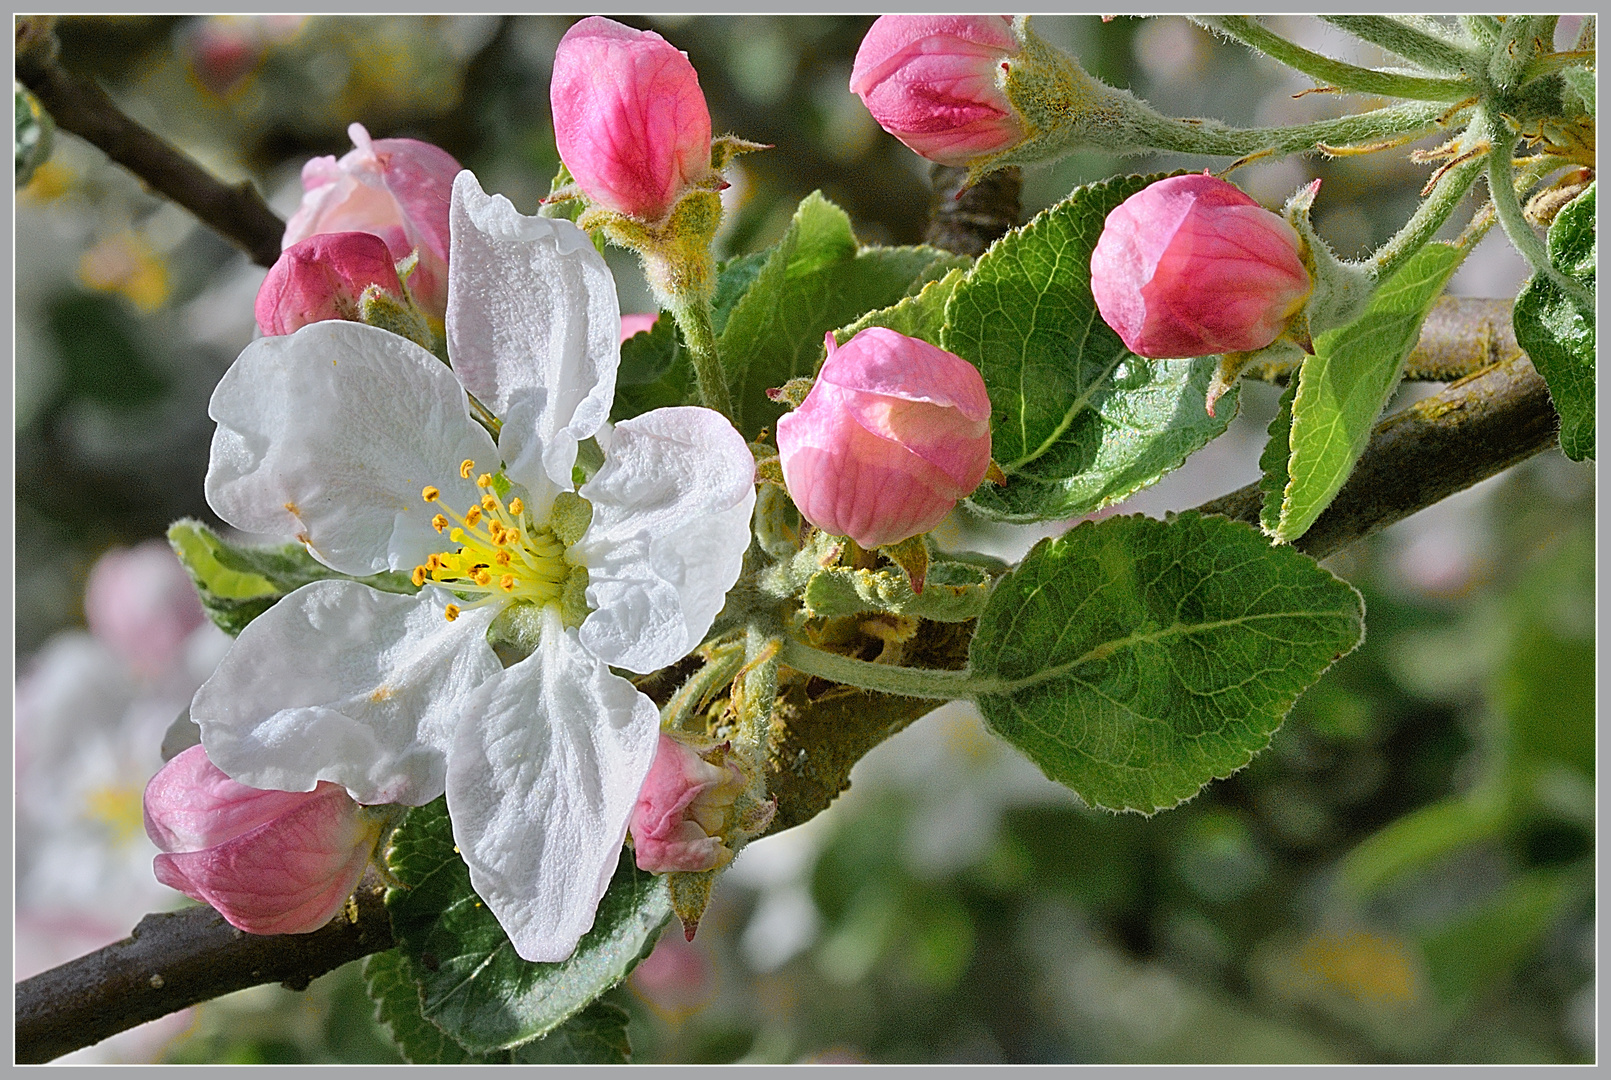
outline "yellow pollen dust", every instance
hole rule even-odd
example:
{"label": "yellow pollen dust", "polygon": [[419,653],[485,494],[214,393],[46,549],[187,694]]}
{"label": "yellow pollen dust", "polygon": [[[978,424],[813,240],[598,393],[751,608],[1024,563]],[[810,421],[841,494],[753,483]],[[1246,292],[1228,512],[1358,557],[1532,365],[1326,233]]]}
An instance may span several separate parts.
{"label": "yellow pollen dust", "polygon": [[[521,527],[525,506],[517,497],[506,506],[488,490],[478,502],[468,507],[462,515],[446,505],[430,521],[458,550],[433,553],[412,571],[412,581],[419,587],[431,582],[452,591],[465,604],[448,604],[443,615],[454,622],[466,608],[521,602],[544,604],[560,600],[571,567],[564,555],[565,547],[547,526],[524,531]],[[460,467],[461,477],[467,479],[474,473],[474,461],[467,459]],[[441,496],[437,487],[426,487],[424,494],[428,502],[437,502]],[[476,481],[484,490],[492,485],[492,474],[482,473]]]}

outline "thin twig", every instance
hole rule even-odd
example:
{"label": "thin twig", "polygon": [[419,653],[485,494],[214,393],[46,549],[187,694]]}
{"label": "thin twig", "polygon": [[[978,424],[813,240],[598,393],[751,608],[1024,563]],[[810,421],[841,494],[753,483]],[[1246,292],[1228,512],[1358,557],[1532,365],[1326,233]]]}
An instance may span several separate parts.
{"label": "thin twig", "polygon": [[345,912],[313,933],[290,935],[251,935],[231,927],[213,908],[204,906],[144,917],[129,938],[16,984],[15,1060],[19,1063],[42,1063],[197,1003],[260,984],[280,982],[292,989],[303,990],[312,980],[352,960],[394,946],[390,919],[383,903],[385,886],[370,872]]}
{"label": "thin twig", "polygon": [[233,186],[223,183],[155,133],[126,115],[94,81],[70,74],[59,65],[54,35],[20,18],[15,69],[17,78],[32,92],[60,128],[86,139],[158,192],[193,213],[199,220],[244,250],[260,266],[271,267],[280,255],[285,223],[275,215],[249,180]]}

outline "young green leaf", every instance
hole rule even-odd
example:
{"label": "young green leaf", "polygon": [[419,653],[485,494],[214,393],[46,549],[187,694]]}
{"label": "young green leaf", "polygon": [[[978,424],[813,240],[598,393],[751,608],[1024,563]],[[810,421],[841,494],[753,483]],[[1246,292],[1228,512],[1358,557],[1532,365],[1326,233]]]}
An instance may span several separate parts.
{"label": "young green leaf", "polygon": [[770,250],[753,283],[731,309],[717,347],[733,393],[738,427],[748,438],[775,423],[785,407],[768,399],[765,392],[797,377],[812,375],[823,354],[823,336],[867,312],[895,304],[937,261],[952,267],[959,259],[928,247],[861,247],[853,234],[847,213],[815,192],[801,202],[783,238]]}
{"label": "young green leaf", "polygon": [[1290,454],[1290,441],[1292,425],[1292,407],[1299,383],[1294,378],[1280,397],[1277,412],[1267,430],[1269,438],[1259,460],[1261,475],[1259,484],[1263,499],[1260,516],[1261,526],[1267,534],[1273,534],[1278,524],[1283,494],[1289,481],[1287,470]]}
{"label": "young green leaf", "polygon": [[189,574],[208,615],[224,631],[234,637],[255,618],[283,596],[311,582],[329,579],[358,580],[382,591],[408,593],[417,591],[404,575],[385,573],[364,578],[352,578],[320,564],[299,544],[256,547],[229,543],[199,521],[187,518],[172,524],[167,534],[171,547]]}
{"label": "young green leaf", "polygon": [[980,684],[975,700],[991,728],[1092,806],[1152,813],[1192,797],[1205,783],[1238,770],[1266,745],[1300,693],[1363,639],[1363,604],[1358,592],[1300,552],[1271,546],[1251,526],[1189,511],[1166,523],[1136,515],[1083,523],[1057,539],[1042,541],[995,587],[970,647],[970,669]]}
{"label": "young green leaf", "polygon": [[1376,420],[1400,381],[1405,360],[1416,344],[1425,316],[1466,253],[1465,249],[1444,243],[1430,243],[1378,289],[1363,315],[1351,323],[1317,336],[1314,353],[1300,367],[1292,410],[1287,479],[1272,536],[1287,544],[1303,535],[1337,494],[1366,446]]}
{"label": "young green leaf", "polygon": [[363,965],[368,994],[377,1004],[376,1017],[386,1026],[407,1062],[418,1064],[622,1064],[631,1058],[627,1033],[628,1013],[610,1001],[596,1001],[542,1038],[512,1048],[480,1054],[470,1052],[421,1014],[420,986],[414,981],[408,959],[397,948],[368,956]]}
{"label": "young green leaf", "polygon": [[1110,211],[1161,176],[1130,176],[1078,188],[1069,198],[994,244],[956,287],[947,306],[941,345],[979,367],[992,401],[992,455],[1008,477],[1006,487],[982,486],[972,503],[994,519],[1024,522],[1065,518],[1111,504],[1152,483],[1226,428],[1236,409],[1235,390],[1225,395],[1215,417],[1206,414],[1206,393],[1216,359],[1150,360],[1132,355],[1100,317],[1089,289],[1090,256]]}
{"label": "young green leaf", "polygon": [[903,298],[892,306],[868,313],[846,327],[835,331],[836,344],[843,345],[861,331],[870,327],[885,327],[907,336],[920,339],[939,346],[947,302],[964,275],[964,269],[954,267],[946,271],[941,277],[925,282],[919,291]]}
{"label": "young green leaf", "polygon": [[623,979],[652,946],[671,911],[664,879],[637,870],[630,852],[625,852],[590,929],[569,959],[556,963],[532,963],[519,958],[500,925],[470,887],[468,869],[455,849],[444,798],[413,810],[394,836],[387,863],[402,887],[389,891],[387,901],[399,947],[420,990],[421,1014],[471,1053],[483,1054],[520,1045],[554,1030]]}
{"label": "young green leaf", "polygon": [[[1576,461],[1594,458],[1595,416],[1595,311],[1582,307],[1544,276],[1534,274],[1517,298],[1513,315],[1516,338],[1546,382],[1561,422],[1560,443],[1564,454]],[[1560,212],[1548,232],[1548,253],[1554,267],[1594,291],[1597,255],[1595,224],[1596,184],[1592,184]]]}

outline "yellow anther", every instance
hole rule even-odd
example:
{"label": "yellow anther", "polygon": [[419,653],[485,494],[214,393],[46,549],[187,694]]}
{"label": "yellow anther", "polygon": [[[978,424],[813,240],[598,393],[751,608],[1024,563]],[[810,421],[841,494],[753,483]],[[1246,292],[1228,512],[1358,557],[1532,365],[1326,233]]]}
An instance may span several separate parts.
{"label": "yellow anther", "polygon": [[422,498],[428,502],[435,502],[440,496],[440,492],[438,488],[434,486],[428,485],[422,489]]}
{"label": "yellow anther", "polygon": [[523,514],[524,508],[522,500],[518,497],[511,499],[508,509],[510,513],[518,517]]}
{"label": "yellow anther", "polygon": [[466,459],[461,463],[460,472],[461,478],[468,479],[473,472],[475,463],[472,459]]}
{"label": "yellow anther", "polygon": [[460,609],[457,605],[451,604],[447,604],[444,610],[445,619],[450,622],[454,621],[459,617]]}
{"label": "yellow anther", "polygon": [[484,489],[490,487],[492,480],[492,475],[489,473],[483,473],[475,479],[477,486]]}
{"label": "yellow anther", "polygon": [[501,504],[493,494],[489,493],[482,497],[481,506],[487,513],[494,513],[501,509]]}
{"label": "yellow anther", "polygon": [[433,553],[428,556],[427,562],[425,565],[428,572],[434,572],[442,567],[441,555]]}
{"label": "yellow anther", "polygon": [[506,551],[499,550],[494,556],[494,562],[501,566],[508,566],[511,561],[511,555]]}
{"label": "yellow anther", "polygon": [[449,538],[455,543],[462,544],[466,543],[468,538],[466,533],[462,529],[454,528],[449,534]]}
{"label": "yellow anther", "polygon": [[475,526],[483,515],[480,506],[472,506],[466,514],[464,518],[465,524],[471,527]]}
{"label": "yellow anther", "polygon": [[423,586],[427,578],[427,568],[423,565],[419,565],[414,568],[411,578],[413,584],[417,587]]}
{"label": "yellow anther", "polygon": [[499,581],[500,587],[506,592],[512,592],[515,584],[515,577],[511,574],[504,574]]}
{"label": "yellow anther", "polygon": [[517,544],[520,540],[521,536],[520,530],[515,529],[506,530],[505,538],[503,542],[509,545]]}
{"label": "yellow anther", "polygon": [[485,568],[478,567],[472,573],[472,579],[476,584],[484,587],[491,583],[491,573]]}
{"label": "yellow anther", "polygon": [[496,520],[489,522],[488,531],[494,543],[500,545],[504,542],[505,530],[502,524]]}
{"label": "yellow anther", "polygon": [[431,519],[431,523],[437,532],[442,533],[447,529],[449,522],[445,515],[437,514]]}

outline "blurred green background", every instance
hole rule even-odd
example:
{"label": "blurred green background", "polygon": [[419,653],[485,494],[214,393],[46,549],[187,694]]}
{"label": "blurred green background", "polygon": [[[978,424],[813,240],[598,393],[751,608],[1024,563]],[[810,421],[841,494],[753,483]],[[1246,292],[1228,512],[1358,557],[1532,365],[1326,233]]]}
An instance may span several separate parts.
{"label": "blurred green background", "polygon": [[[752,846],[734,865],[691,946],[675,933],[614,997],[631,1010],[638,1061],[1255,1062],[1583,1062],[1594,1058],[1594,473],[1551,452],[1333,558],[1328,564],[1366,594],[1368,640],[1302,699],[1268,751],[1185,806],[1149,819],[1089,812],[956,708],[928,717],[865,760],[838,805],[808,826]],[[16,637],[19,672],[51,635],[82,624],[83,578],[100,552],[155,536],[180,515],[214,520],[203,499],[211,387],[252,335],[252,299],[264,271],[76,138],[59,133],[53,155],[16,197]],[[228,17],[65,17],[57,27],[67,68],[96,76],[124,107],[228,180],[253,178],[283,216],[296,207],[303,160],[348,149],[346,125],[436,142],[529,214],[557,168],[547,104],[548,67],[569,17]],[[722,254],[750,252],[778,238],[797,200],[816,188],[848,209],[863,242],[917,243],[929,219],[928,165],[878,129],[847,87],[851,61],[871,17],[655,17],[623,20],[661,33],[691,56],[718,130],[774,145],[739,162]],[[1176,114],[1275,124],[1369,103],[1301,92],[1309,83],[1177,19],[1042,18],[1036,27],[1099,75]],[[351,964],[299,994],[263,987],[195,1009],[188,1029],[142,1052],[179,1062],[393,1061]],[[1387,237],[1409,212],[1428,170],[1395,153],[1261,164],[1234,177],[1269,206],[1317,175],[1325,181],[1316,225],[1346,258]],[[1156,514],[1195,504],[1252,480],[1276,388],[1249,385],[1233,430],[1130,508]],[[1121,172],[1225,162],[1085,154],[1025,174],[1025,218],[1083,182]],[[1455,293],[1511,297],[1523,273],[1495,232],[1455,280]],[[1381,64],[1314,20],[1277,18],[1271,24],[1313,48]],[[612,251],[625,311],[647,310],[650,300],[631,258]]]}

